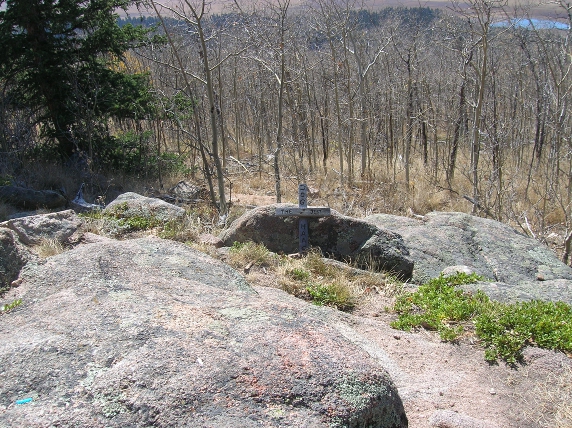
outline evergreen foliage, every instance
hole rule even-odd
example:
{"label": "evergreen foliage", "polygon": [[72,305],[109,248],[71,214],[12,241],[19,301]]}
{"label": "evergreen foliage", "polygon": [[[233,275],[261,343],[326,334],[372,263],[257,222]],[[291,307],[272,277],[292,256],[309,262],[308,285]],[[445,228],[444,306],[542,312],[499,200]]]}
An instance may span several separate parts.
{"label": "evergreen foliage", "polygon": [[69,156],[74,152],[89,151],[92,155],[99,143],[110,139],[108,124],[110,118],[139,120],[153,113],[153,102],[148,77],[145,73],[127,73],[122,62],[126,50],[149,43],[151,30],[129,24],[118,26],[116,10],[125,9],[132,4],[132,0],[9,0],[1,2],[0,21],[0,43],[4,51],[0,58],[0,80],[13,108],[31,108],[41,127],[43,135],[60,156]]}

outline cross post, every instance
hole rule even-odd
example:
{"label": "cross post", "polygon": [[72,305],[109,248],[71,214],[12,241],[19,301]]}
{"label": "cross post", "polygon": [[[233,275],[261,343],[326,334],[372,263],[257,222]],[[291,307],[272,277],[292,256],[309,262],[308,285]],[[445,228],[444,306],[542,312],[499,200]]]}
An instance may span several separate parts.
{"label": "cross post", "polygon": [[299,218],[298,224],[299,236],[299,252],[303,253],[307,251],[309,247],[309,237],[308,218],[313,217],[311,218],[330,216],[331,214],[329,207],[307,207],[308,186],[303,183],[299,185],[298,194],[299,206],[298,208],[276,208],[275,213],[276,216],[294,216]]}

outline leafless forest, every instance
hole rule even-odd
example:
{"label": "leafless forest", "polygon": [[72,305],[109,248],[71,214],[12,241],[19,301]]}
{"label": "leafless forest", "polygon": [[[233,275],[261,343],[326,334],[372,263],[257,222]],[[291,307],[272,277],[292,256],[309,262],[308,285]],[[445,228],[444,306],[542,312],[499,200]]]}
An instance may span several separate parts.
{"label": "leafless forest", "polygon": [[[342,208],[355,203],[365,210],[404,212],[409,208],[420,214],[436,208],[463,210],[510,223],[524,232],[545,237],[554,229],[565,235],[572,227],[572,117],[570,113],[572,52],[571,37],[572,6],[561,0],[554,11],[559,27],[534,20],[529,10],[497,1],[471,0],[467,3],[451,2],[446,9],[406,8],[366,9],[354,1],[314,0],[292,6],[287,0],[252,3],[237,0],[221,13],[212,14],[207,3],[188,1],[165,4],[152,0],[148,6],[146,23],[153,22],[165,40],[130,52],[118,65],[132,72],[148,72],[155,92],[158,113],[151,119],[110,123],[125,143],[118,150],[134,150],[155,166],[160,182],[177,164],[178,171],[206,183],[221,212],[226,212],[230,191],[246,191],[244,181],[248,177],[259,192],[271,194],[279,201],[292,196],[299,182],[307,181],[326,193],[340,195]],[[7,126],[17,134],[16,124],[26,123],[26,112],[12,113]]]}

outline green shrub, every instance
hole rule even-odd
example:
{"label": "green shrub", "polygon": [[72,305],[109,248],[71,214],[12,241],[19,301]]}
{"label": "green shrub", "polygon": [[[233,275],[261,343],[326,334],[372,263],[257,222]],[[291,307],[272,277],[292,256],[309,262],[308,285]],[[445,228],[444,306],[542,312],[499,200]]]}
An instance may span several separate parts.
{"label": "green shrub", "polygon": [[135,211],[129,212],[129,207],[127,203],[123,203],[115,206],[112,211],[95,211],[78,214],[83,218],[85,223],[84,230],[99,234],[117,236],[126,233],[138,231],[144,231],[153,229],[153,233],[163,239],[167,239],[187,243],[196,241],[200,232],[201,222],[192,214],[186,213],[183,217],[169,220],[164,220],[152,214],[147,214],[140,211]]}
{"label": "green shrub", "polygon": [[132,231],[147,230],[161,225],[164,223],[153,216],[132,216],[124,218],[118,219],[118,225],[125,227],[128,231]]}
{"label": "green shrub", "polygon": [[511,305],[496,304],[491,306],[490,310],[481,313],[475,320],[476,333],[482,340],[486,348],[486,360],[501,358],[509,362],[515,362],[521,355],[523,347],[527,344],[535,345],[544,348],[572,352],[572,310],[570,306],[562,302],[529,301],[531,302],[521,302]]}
{"label": "green shrub", "polygon": [[331,306],[343,311],[351,311],[355,306],[355,300],[348,287],[334,282],[330,284],[311,284],[306,289],[310,295],[314,303],[321,306],[322,305]]}
{"label": "green shrub", "polygon": [[[404,330],[409,330],[414,327],[421,326],[425,328],[440,331],[442,339],[453,340],[461,334],[462,330],[457,326],[453,328],[451,326],[471,319],[482,304],[488,302],[488,297],[481,292],[474,295],[464,292],[455,286],[475,282],[481,278],[474,274],[470,275],[460,273],[449,277],[440,276],[419,287],[418,291],[400,296],[396,301],[394,308],[400,315],[397,321],[392,323],[392,327]],[[459,334],[452,334],[455,330]]]}
{"label": "green shrub", "polygon": [[13,180],[13,177],[9,175],[0,175],[0,186],[7,186],[11,184]]}
{"label": "green shrub", "polygon": [[522,357],[522,348],[528,344],[550,349],[572,352],[572,311],[569,305],[562,303],[536,301],[507,304],[491,301],[481,290],[474,294],[465,292],[456,286],[474,282],[481,279],[477,275],[459,274],[448,277],[440,276],[419,287],[417,291],[400,296],[393,307],[399,315],[398,319],[391,323],[392,327],[404,330],[410,330],[416,326],[438,331],[444,341],[455,341],[460,335],[474,332],[485,348],[485,360],[494,361],[500,358],[510,363],[514,363]]}

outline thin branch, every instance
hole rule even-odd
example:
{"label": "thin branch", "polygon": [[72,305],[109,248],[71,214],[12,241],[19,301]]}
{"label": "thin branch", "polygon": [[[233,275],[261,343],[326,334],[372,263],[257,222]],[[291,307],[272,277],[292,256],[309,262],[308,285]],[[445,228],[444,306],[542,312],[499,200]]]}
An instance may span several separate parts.
{"label": "thin branch", "polygon": [[227,54],[227,56],[222,59],[217,63],[214,66],[210,67],[211,72],[212,71],[216,69],[220,66],[230,58],[232,57],[236,57],[243,53],[243,52],[247,50],[247,48],[243,48],[240,52],[235,52]]}
{"label": "thin branch", "polygon": [[167,62],[162,61],[158,59],[149,57],[142,53],[139,53],[140,56],[144,58],[157,64],[159,64],[167,67],[174,70],[185,74],[195,79],[204,84],[206,84],[206,81],[200,77],[184,69],[177,68],[177,67]]}

